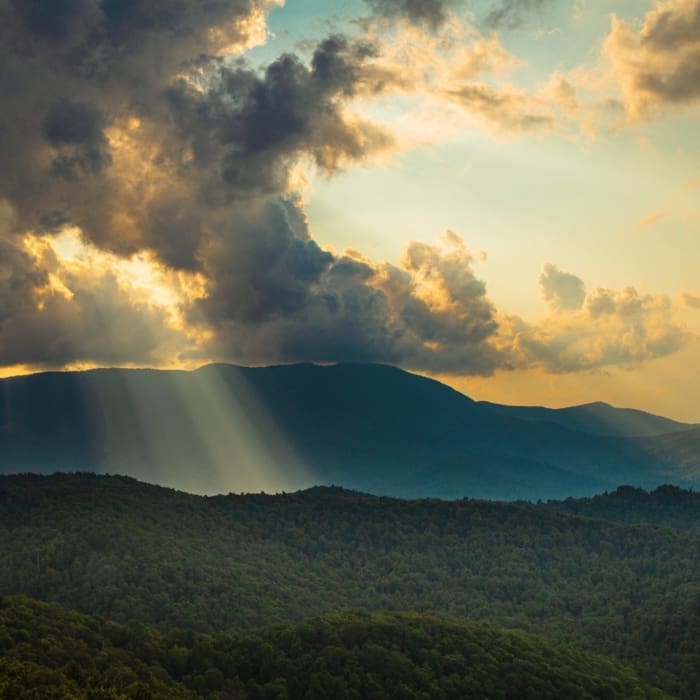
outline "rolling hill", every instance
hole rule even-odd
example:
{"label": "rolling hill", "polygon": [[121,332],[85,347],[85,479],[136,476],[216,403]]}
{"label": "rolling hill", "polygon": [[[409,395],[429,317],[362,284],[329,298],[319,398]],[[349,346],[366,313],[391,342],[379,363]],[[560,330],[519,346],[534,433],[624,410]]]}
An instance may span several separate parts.
{"label": "rolling hill", "polygon": [[612,491],[586,498],[569,498],[560,501],[552,500],[538,504],[540,507],[571,514],[608,520],[614,522],[633,524],[647,523],[700,533],[700,492],[684,489],[669,485],[665,485],[648,492],[642,489],[629,486],[624,486]]}
{"label": "rolling hill", "polygon": [[486,694],[494,700],[558,700],[563,697],[656,700],[672,697],[642,681],[633,670],[611,660],[536,637],[443,616],[348,613],[244,632],[232,631],[213,636],[194,635],[183,629],[163,633],[144,625],[121,625],[29,599],[7,597],[0,600],[0,644],[0,697],[15,700],[66,698],[73,700],[123,700],[127,698],[157,700],[308,698],[356,699],[361,698],[460,698],[479,700]]}
{"label": "rolling hill", "polygon": [[478,501],[400,500],[323,487],[292,494],[201,497],[140,483],[127,477],[61,474],[49,477],[33,475],[0,477],[0,595],[25,595],[126,624],[133,620],[167,631],[175,627],[208,634],[277,623],[288,623],[347,610],[400,611],[450,615],[542,635],[632,664],[648,683],[685,698],[697,697],[700,684],[700,536],[651,525],[624,525],[559,513],[529,505]]}

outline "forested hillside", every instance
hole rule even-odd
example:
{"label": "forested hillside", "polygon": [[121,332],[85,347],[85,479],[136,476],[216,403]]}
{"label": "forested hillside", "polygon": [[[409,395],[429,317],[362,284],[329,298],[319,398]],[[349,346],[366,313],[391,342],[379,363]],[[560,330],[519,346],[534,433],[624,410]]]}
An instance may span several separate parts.
{"label": "forested hillside", "polygon": [[414,613],[388,614],[349,613],[250,631],[231,631],[213,636],[173,630],[165,634],[142,624],[120,625],[23,598],[0,598],[0,692],[1,700],[32,700],[49,697],[82,700],[166,699],[307,698],[348,700],[394,698],[398,700],[452,698],[542,700],[591,699],[660,700],[671,697],[641,681],[634,671],[610,660],[525,634],[498,630],[487,625]]}
{"label": "forested hillside", "polygon": [[613,491],[597,495],[590,498],[569,498],[559,501],[553,500],[538,504],[544,508],[572,514],[631,524],[648,523],[696,532],[700,532],[700,492],[666,485],[648,492],[643,489],[630,486],[623,486]]}
{"label": "forested hillside", "polygon": [[402,500],[374,497],[334,488],[318,488],[296,494],[198,497],[139,483],[129,478],[86,475],[26,476],[1,478],[0,539],[0,593],[24,594],[123,622],[134,619],[167,630],[175,626],[207,633],[301,619],[348,609],[384,611],[401,610],[447,614],[540,633],[633,663],[647,681],[687,698],[697,695],[700,665],[700,537],[655,526],[625,526],[553,512],[528,505],[470,501]]}

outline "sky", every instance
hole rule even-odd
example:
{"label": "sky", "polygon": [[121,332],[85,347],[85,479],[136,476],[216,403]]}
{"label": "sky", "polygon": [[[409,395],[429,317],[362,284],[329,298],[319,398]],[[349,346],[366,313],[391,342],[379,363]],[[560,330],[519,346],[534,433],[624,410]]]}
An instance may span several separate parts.
{"label": "sky", "polygon": [[476,398],[515,404],[569,405],[600,400],[700,423],[700,279],[700,0],[346,0],[161,0],[0,0],[0,376],[44,370],[105,366],[194,367],[213,361],[257,365],[297,362],[383,362],[437,378]]}

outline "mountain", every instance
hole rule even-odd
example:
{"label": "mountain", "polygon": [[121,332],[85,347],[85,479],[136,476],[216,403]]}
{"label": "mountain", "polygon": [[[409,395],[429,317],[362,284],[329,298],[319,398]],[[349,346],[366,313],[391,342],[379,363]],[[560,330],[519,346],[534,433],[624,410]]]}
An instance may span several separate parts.
{"label": "mountain", "polygon": [[3,631],[0,664],[0,697],[15,700],[53,698],[120,700],[127,698],[161,700],[301,698],[451,698],[507,700],[511,698],[553,700],[565,697],[623,699],[632,697],[659,700],[671,697],[641,681],[634,671],[611,660],[536,637],[443,616],[400,613],[379,614],[349,613],[245,632],[232,631],[214,636],[194,635],[185,630],[163,633],[143,625],[120,625],[27,598],[0,598],[0,627]]}
{"label": "mountain", "polygon": [[[558,498],[589,495],[627,483],[648,489],[670,481],[687,487],[700,484],[700,428],[675,432],[678,425],[660,418],[653,425],[671,427],[674,432],[652,438],[594,434],[570,429],[553,420],[534,420],[528,409],[509,409],[478,403],[438,382],[383,365],[302,365],[256,368],[212,365],[193,372],[113,369],[73,373],[45,373],[0,381],[0,470],[6,473],[28,471],[91,471],[128,474],[143,480],[201,493],[294,490],[318,484],[335,484],[372,493],[405,497],[475,497],[508,500]],[[616,424],[631,426],[626,411]]]}
{"label": "mountain", "polygon": [[292,494],[200,497],[141,483],[126,477],[61,474],[49,477],[30,475],[0,478],[0,595],[25,595],[126,624],[133,619],[166,632],[175,627],[206,634],[287,622],[354,609],[445,614],[539,634],[632,664],[646,681],[675,695],[693,699],[700,689],[700,536],[663,527],[622,525],[550,511],[530,505],[468,500],[400,500],[323,487]]}
{"label": "mountain", "polygon": [[554,423],[570,430],[606,436],[639,437],[647,437],[689,430],[694,426],[634,409],[624,408],[616,408],[604,402],[597,402],[559,409],[533,406],[509,406],[486,402],[478,402],[495,415],[517,418],[523,420]]}

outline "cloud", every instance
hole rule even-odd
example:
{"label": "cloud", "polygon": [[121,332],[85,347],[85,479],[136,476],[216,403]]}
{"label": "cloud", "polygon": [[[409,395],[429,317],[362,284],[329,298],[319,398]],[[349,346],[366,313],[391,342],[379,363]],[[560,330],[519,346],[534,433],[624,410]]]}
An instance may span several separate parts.
{"label": "cloud", "polygon": [[[503,78],[515,62],[498,40],[443,14],[443,3],[374,3],[378,12],[402,11],[425,26],[401,26],[396,44],[368,33],[353,39],[335,34],[318,42],[307,59],[287,52],[257,71],[235,54],[265,35],[266,0],[164,0],[158,3],[85,0],[15,2],[0,0],[0,88],[5,99],[0,116],[0,158],[13,166],[0,169],[0,363],[58,367],[77,362],[163,364],[216,359],[252,363],[304,361],[381,361],[430,372],[488,375],[497,369],[536,365],[560,372],[640,361],[672,351],[686,340],[660,296],[599,290],[586,294],[579,279],[550,266],[543,274],[542,289],[555,312],[541,324],[528,324],[497,309],[475,271],[475,257],[458,235],[448,231],[438,243],[409,242],[399,264],[371,261],[358,252],[333,253],[312,237],[294,180],[301,164],[328,176],[402,148],[392,130],[362,114],[358,105],[396,93],[418,96],[460,115],[455,121],[476,120],[502,133],[553,126],[547,100],[516,89]],[[576,98],[559,85],[564,101]]]}
{"label": "cloud", "polygon": [[695,294],[688,292],[683,292],[681,295],[681,303],[686,306],[690,308],[696,309],[700,309],[700,295]]}
{"label": "cloud", "polygon": [[393,18],[400,17],[419,24],[425,24],[432,29],[436,29],[446,21],[449,6],[454,4],[454,0],[367,0],[368,4],[375,13],[382,17]]}
{"label": "cloud", "polygon": [[449,98],[459,104],[466,110],[498,130],[506,133],[553,127],[554,121],[546,106],[522,91],[516,89],[500,90],[487,85],[472,82],[449,90],[445,93]]}
{"label": "cloud", "polygon": [[[353,252],[337,256],[321,250],[311,240],[300,242],[289,219],[295,216],[294,205],[288,202],[266,212],[269,220],[259,233],[274,242],[267,246],[264,263],[239,271],[234,261],[214,256],[227,275],[209,274],[209,280],[226,280],[225,285],[214,285],[196,307],[206,326],[215,328],[212,345],[204,351],[223,357],[233,356],[254,362],[329,361],[365,361],[388,362],[422,370],[490,374],[499,363],[499,351],[490,343],[497,330],[493,306],[487,296],[484,283],[477,279],[472,268],[473,257],[457,234],[447,232],[438,244],[409,243],[399,266],[374,263]],[[239,292],[244,288],[254,290],[244,298]]]}
{"label": "cloud", "polygon": [[549,4],[551,0],[501,0],[500,4],[492,8],[486,16],[485,21],[486,26],[495,29],[515,29],[522,25],[527,15],[539,11]]}
{"label": "cloud", "polygon": [[647,215],[638,221],[635,228],[641,231],[652,227],[668,216],[668,211],[664,209],[660,209]]}
{"label": "cloud", "polygon": [[571,118],[575,116],[580,106],[577,97],[577,91],[575,85],[559,72],[554,72],[542,89],[545,96],[554,104],[567,116]]}
{"label": "cloud", "polygon": [[540,367],[551,373],[560,373],[595,370],[611,367],[630,367],[674,353],[687,344],[693,336],[675,317],[675,308],[666,294],[643,293],[632,287],[616,290],[597,288],[582,295],[584,288],[581,279],[547,265],[540,281],[541,287],[554,313],[537,323],[529,324],[520,319],[509,317],[507,335],[512,336],[513,365],[522,368]]}
{"label": "cloud", "polygon": [[34,239],[31,245],[22,245],[2,234],[0,225],[0,364],[8,365],[23,364],[44,367],[59,367],[76,362],[99,364],[155,364],[167,358],[167,349],[187,341],[172,326],[168,311],[137,290],[117,273],[119,261],[87,259],[73,265],[59,258],[50,244]]}
{"label": "cloud", "polygon": [[44,133],[47,143],[56,151],[51,166],[51,173],[66,179],[79,179],[85,176],[96,175],[111,163],[111,158],[105,133],[102,115],[97,108],[90,104],[70,101],[64,98],[57,101],[48,110],[44,123]]}
{"label": "cloud", "polygon": [[[409,96],[417,106],[412,108],[415,118],[410,125],[419,126],[422,112],[429,114],[424,127],[427,139],[450,129],[457,132],[476,127],[497,136],[552,129],[556,126],[552,95],[531,93],[512,84],[509,79],[511,73],[522,64],[504,48],[497,34],[484,35],[472,25],[452,16],[435,36],[419,27],[400,25],[391,31],[376,35],[371,32],[367,35],[377,48],[375,58],[364,68],[377,84],[382,84],[382,94]],[[402,121],[410,121],[405,113]],[[443,126],[436,130],[436,122]]]}
{"label": "cloud", "polygon": [[664,2],[656,2],[656,7],[647,13],[639,31],[614,14],[612,21],[612,29],[605,42],[604,49],[619,83],[628,117],[632,119],[639,119],[659,108],[685,105],[700,99],[700,0],[668,0]]}
{"label": "cloud", "polygon": [[270,4],[264,0],[213,0],[203,5],[193,0],[166,0],[158,3],[81,0],[19,2],[0,0],[0,88],[4,97],[0,121],[0,158],[14,166],[0,173],[0,196],[10,199],[17,210],[21,230],[55,227],[67,222],[79,224],[92,239],[101,243],[111,238],[114,249],[135,249],[138,244],[124,240],[134,232],[122,232],[125,211],[131,209],[141,193],[129,200],[129,183],[112,167],[128,124],[142,122],[142,142],[134,146],[142,155],[139,171],[165,169],[161,150],[166,139],[153,139],[159,131],[167,133],[170,116],[163,94],[179,74],[195,72],[198,61],[211,62],[221,52],[244,47],[259,35],[261,18]]}
{"label": "cloud", "polygon": [[539,278],[539,283],[542,296],[552,311],[580,309],[586,297],[584,281],[572,274],[561,270],[551,263],[546,263]]}
{"label": "cloud", "polygon": [[[426,367],[448,365],[486,374],[497,364],[486,342],[496,329],[484,286],[473,277],[470,254],[455,237],[444,251],[413,243],[401,268],[330,254],[311,238],[300,203],[289,188],[295,166],[306,160],[328,174],[394,147],[387,131],[351,111],[350,101],[384,90],[388,75],[370,65],[377,49],[370,40],[331,36],[319,43],[308,62],[286,53],[258,73],[239,60],[220,61],[214,56],[222,46],[249,41],[250,25],[265,3],[213,1],[197,12],[198,5],[180,0],[157,5],[84,1],[55,6],[2,4],[4,35],[0,84],[13,98],[0,133],[3,160],[18,164],[19,171],[0,173],[0,193],[13,204],[3,234],[3,316],[0,328],[0,361],[50,366],[74,362],[154,362],[170,353],[173,360],[216,354],[239,361],[373,359]],[[148,254],[156,266],[198,282],[197,294],[178,294],[175,301],[183,326],[174,323],[165,306],[151,301],[115,271],[135,254]],[[62,257],[53,242],[69,226],[81,232],[89,266]]]}
{"label": "cloud", "polygon": [[[440,28],[447,22],[451,8],[465,4],[459,0],[365,0],[373,12],[380,17],[396,19],[401,18],[418,25],[424,25],[433,30]],[[552,0],[502,0],[497,4],[492,6],[485,16],[483,24],[491,30],[498,29],[514,29],[520,26],[529,14],[539,11],[549,4]]]}

